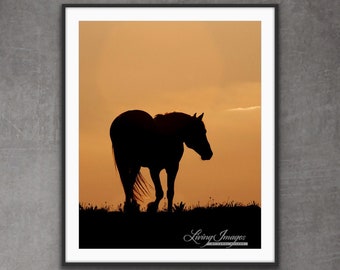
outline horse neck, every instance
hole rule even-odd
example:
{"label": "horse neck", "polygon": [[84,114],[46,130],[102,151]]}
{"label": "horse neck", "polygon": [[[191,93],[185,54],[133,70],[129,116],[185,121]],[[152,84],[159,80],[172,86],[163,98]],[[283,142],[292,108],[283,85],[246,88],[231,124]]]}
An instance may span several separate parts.
{"label": "horse neck", "polygon": [[167,135],[174,136],[181,139],[181,141],[184,141],[184,131],[187,126],[190,122],[191,117],[189,115],[182,113],[168,113],[170,114],[160,115],[156,116],[155,119],[156,124],[160,133],[166,136]]}

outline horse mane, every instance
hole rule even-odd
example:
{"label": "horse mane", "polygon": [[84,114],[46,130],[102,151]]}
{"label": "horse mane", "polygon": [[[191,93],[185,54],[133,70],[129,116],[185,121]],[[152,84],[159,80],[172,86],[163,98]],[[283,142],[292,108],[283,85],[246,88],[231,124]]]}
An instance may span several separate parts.
{"label": "horse mane", "polygon": [[179,135],[188,124],[192,120],[192,116],[189,115],[181,112],[170,112],[172,113],[158,114],[154,117],[154,119],[159,132],[172,135]]}
{"label": "horse mane", "polygon": [[191,120],[192,117],[190,115],[180,112],[170,112],[172,113],[158,114],[154,117],[155,122],[156,121],[177,121],[175,122],[181,121],[188,122],[186,121]]}

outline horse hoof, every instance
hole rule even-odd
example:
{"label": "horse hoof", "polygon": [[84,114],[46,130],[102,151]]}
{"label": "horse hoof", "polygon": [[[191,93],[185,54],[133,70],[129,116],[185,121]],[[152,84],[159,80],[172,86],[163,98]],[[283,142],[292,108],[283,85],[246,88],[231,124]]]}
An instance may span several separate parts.
{"label": "horse hoof", "polygon": [[127,213],[139,213],[140,211],[139,204],[135,203],[136,204],[125,204],[124,207],[124,212]]}
{"label": "horse hoof", "polygon": [[158,208],[158,205],[156,203],[152,202],[148,204],[147,208],[147,212],[156,213]]}

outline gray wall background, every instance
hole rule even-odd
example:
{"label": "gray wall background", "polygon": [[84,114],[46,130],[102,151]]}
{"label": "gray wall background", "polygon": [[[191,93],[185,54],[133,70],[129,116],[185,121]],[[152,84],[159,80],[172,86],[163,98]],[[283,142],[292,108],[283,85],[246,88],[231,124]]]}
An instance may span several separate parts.
{"label": "gray wall background", "polygon": [[[278,114],[279,124],[278,195],[279,207],[278,238],[279,244],[278,253],[279,261],[277,266],[249,265],[244,266],[226,265],[209,266],[195,265],[177,265],[176,268],[264,269],[340,269],[340,224],[339,220],[340,198],[339,194],[340,162],[340,126],[339,122],[340,92],[340,1],[328,0],[309,1],[305,0],[250,1],[196,1],[202,3],[279,3],[279,105]],[[61,5],[64,1],[32,0],[0,0],[0,7],[0,216],[0,270],[31,269],[66,269],[62,264],[62,218],[63,182],[62,169],[63,165],[62,148],[63,121],[62,74],[62,20]],[[77,265],[71,269],[101,269],[138,268],[170,269],[175,267],[169,265],[157,266],[116,266],[91,266]],[[182,3],[185,1],[154,1],[154,3]],[[144,3],[141,1],[126,1],[121,3]],[[72,3],[87,3],[74,0]]]}

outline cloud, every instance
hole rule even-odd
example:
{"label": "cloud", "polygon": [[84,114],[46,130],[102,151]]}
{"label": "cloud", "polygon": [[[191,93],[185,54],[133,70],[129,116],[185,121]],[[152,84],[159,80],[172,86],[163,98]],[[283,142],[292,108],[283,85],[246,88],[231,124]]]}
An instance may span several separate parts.
{"label": "cloud", "polygon": [[256,110],[261,108],[261,106],[253,106],[249,107],[242,107],[230,109],[227,111],[245,111]]}

